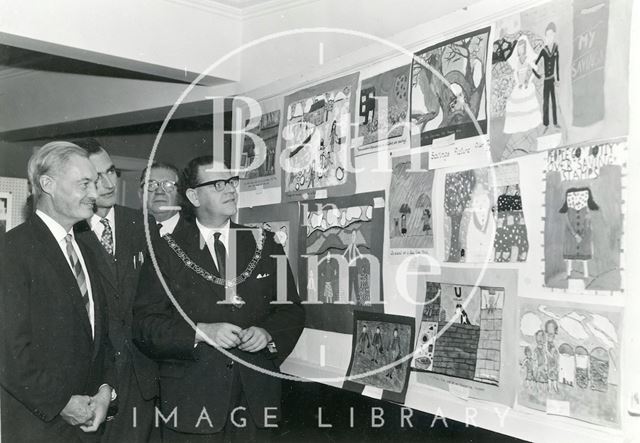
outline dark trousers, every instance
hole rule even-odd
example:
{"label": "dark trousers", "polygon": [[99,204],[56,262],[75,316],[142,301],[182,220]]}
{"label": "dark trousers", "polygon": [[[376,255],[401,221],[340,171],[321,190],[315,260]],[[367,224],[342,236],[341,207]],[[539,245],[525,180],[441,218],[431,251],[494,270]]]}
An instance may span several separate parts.
{"label": "dark trousers", "polygon": [[137,381],[133,372],[133,368],[129,367],[129,371],[123,371],[119,378],[118,401],[118,411],[113,420],[106,423],[104,436],[101,441],[107,443],[129,442],[134,443],[160,442],[160,429],[154,426],[156,399],[147,400],[142,397]]}
{"label": "dark trousers", "polygon": [[555,85],[555,81],[552,77],[551,79],[545,79],[543,85],[543,122],[544,126],[549,126],[549,101],[551,101],[553,122],[554,125],[557,125],[557,113],[556,106]]}
{"label": "dark trousers", "polygon": [[[178,432],[174,430],[164,427],[162,430],[162,443],[249,443],[253,442],[268,443],[272,440],[273,427],[265,429],[257,427],[248,409],[248,403],[245,395],[243,391],[238,369],[235,364],[230,403],[231,407],[228,414],[230,414],[234,408],[244,407],[244,410],[239,410],[234,416],[235,425],[228,416],[224,428],[219,432],[211,434],[195,434]],[[245,427],[241,427],[244,423]]]}

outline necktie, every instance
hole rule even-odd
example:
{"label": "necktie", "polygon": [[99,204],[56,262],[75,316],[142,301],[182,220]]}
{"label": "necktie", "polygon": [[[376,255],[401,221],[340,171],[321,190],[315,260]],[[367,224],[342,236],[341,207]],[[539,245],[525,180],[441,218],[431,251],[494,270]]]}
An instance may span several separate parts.
{"label": "necktie", "polygon": [[65,238],[66,242],[66,251],[72,267],[73,272],[80,290],[87,314],[90,319],[90,311],[88,291],[85,275],[78,257],[73,247],[71,234],[67,234]]}
{"label": "necktie", "polygon": [[104,225],[104,229],[100,240],[102,245],[103,245],[108,254],[113,255],[114,251],[113,242],[113,233],[107,218],[103,218],[99,221]]}
{"label": "necktie", "polygon": [[226,249],[223,242],[220,239],[221,233],[217,231],[214,235],[214,246],[219,273],[222,278],[226,278]]}

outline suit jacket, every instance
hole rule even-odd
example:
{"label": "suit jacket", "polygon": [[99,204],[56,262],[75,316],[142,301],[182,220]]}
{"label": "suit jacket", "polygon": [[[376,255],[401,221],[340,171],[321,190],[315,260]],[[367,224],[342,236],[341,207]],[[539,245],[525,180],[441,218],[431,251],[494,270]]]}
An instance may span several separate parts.
{"label": "suit jacket", "polygon": [[[234,375],[239,378],[251,414],[257,426],[264,427],[265,408],[279,408],[281,389],[279,378],[259,372],[231,359],[215,348],[201,342],[195,348],[195,331],[180,314],[167,295],[150,260],[146,260],[142,271],[137,301],[134,311],[134,330],[136,343],[149,355],[160,361],[161,410],[166,418],[177,406],[179,418],[177,425],[170,419],[167,426],[182,432],[199,433],[217,433],[224,425],[230,409],[237,405],[230,404]],[[154,245],[158,267],[178,304],[191,321],[208,323],[227,322],[245,328],[252,326],[262,327],[271,334],[278,351],[274,360],[266,350],[256,353],[247,353],[234,348],[230,352],[246,362],[269,371],[278,371],[279,365],[293,349],[304,327],[304,314],[290,267],[280,268],[286,279],[288,304],[271,304],[277,297],[277,272],[275,255],[284,256],[283,247],[275,242],[273,234],[265,232],[266,236],[261,258],[247,280],[237,286],[237,293],[245,300],[245,305],[239,309],[215,303],[225,299],[224,288],[207,280],[186,265],[163,238]],[[212,274],[217,275],[217,270],[206,244],[201,248],[200,232],[195,224],[186,224],[182,229],[174,231],[173,238],[189,258]],[[252,258],[257,243],[251,231],[237,231],[242,226],[231,223],[231,229],[237,232],[237,273],[243,272]],[[204,420],[199,428],[195,426],[204,406],[212,422],[212,427]],[[277,415],[277,411],[268,410],[267,413]]]}
{"label": "suit jacket", "polygon": [[[107,298],[109,313],[109,331],[116,355],[116,367],[119,380],[124,380],[125,372],[133,371],[142,397],[148,400],[158,396],[157,364],[142,353],[132,342],[133,305],[140,273],[147,249],[142,212],[115,204],[115,256],[108,254],[86,220],[81,222],[74,227],[78,239],[91,249],[98,259],[100,272],[108,289]],[[156,222],[150,218],[149,223],[151,237],[158,236]]]}
{"label": "suit jacket", "polygon": [[7,233],[0,257],[0,267],[3,273],[0,296],[0,322],[2,334],[0,345],[0,379],[2,386],[2,427],[3,441],[77,441],[90,436],[64,422],[59,414],[73,395],[94,395],[104,382],[116,387],[113,364],[113,349],[110,345],[107,326],[108,320],[103,288],[99,279],[95,259],[90,250],[78,242],[89,276],[95,309],[95,332],[93,338],[89,320],[76,279],[53,234],[38,216],[32,216],[26,222]]}

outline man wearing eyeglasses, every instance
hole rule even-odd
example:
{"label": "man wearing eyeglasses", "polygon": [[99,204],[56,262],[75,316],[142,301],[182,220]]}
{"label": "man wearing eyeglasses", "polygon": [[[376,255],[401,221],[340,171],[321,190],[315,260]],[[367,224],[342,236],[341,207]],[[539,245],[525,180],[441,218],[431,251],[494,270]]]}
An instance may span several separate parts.
{"label": "man wearing eyeglasses", "polygon": [[[115,364],[118,383],[118,411],[113,420],[107,423],[103,442],[144,442],[157,439],[153,425],[156,400],[158,396],[157,365],[143,354],[132,342],[132,311],[140,271],[147,249],[143,215],[141,211],[117,205],[116,201],[119,183],[119,174],[110,156],[96,139],[84,139],[75,142],[89,154],[89,159],[99,175],[96,183],[97,195],[95,200],[94,215],[89,219],[74,226],[77,236],[91,248],[99,259],[101,274],[108,289],[109,331],[115,351]],[[158,236],[156,222],[150,217],[149,223],[151,237]]]}
{"label": "man wearing eyeglasses", "polygon": [[[138,346],[160,363],[161,412],[164,418],[163,442],[267,441],[272,427],[277,426],[281,393],[280,380],[267,371],[275,372],[294,347],[304,327],[304,314],[293,277],[282,246],[275,241],[273,233],[262,230],[252,230],[232,222],[230,218],[236,214],[239,178],[209,155],[191,160],[185,171],[185,194],[195,213],[196,221],[153,243],[157,267],[149,260],[144,264],[134,311],[134,338]],[[168,295],[163,284],[167,284],[176,305]]]}
{"label": "man wearing eyeglasses", "polygon": [[152,164],[149,173],[149,180],[145,182],[147,168],[141,174],[139,195],[141,204],[145,204],[144,196],[146,192],[146,206],[149,214],[153,216],[158,224],[160,235],[171,234],[175,229],[179,229],[184,222],[184,218],[180,212],[178,187],[179,175],[178,169],[172,164],[156,162]]}

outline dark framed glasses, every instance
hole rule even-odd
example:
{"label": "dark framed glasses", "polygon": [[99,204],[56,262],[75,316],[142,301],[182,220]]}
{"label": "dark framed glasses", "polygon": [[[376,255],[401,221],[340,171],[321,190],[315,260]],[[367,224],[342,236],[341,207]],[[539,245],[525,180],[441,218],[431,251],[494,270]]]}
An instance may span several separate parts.
{"label": "dark framed glasses", "polygon": [[221,192],[225,189],[227,184],[230,184],[234,189],[238,187],[240,179],[239,176],[233,176],[228,179],[224,179],[214,180],[198,184],[193,187],[195,189],[201,187],[212,185],[214,186],[217,192]]}
{"label": "dark framed glasses", "polygon": [[[146,190],[149,192],[155,192],[159,187],[167,193],[171,193],[177,189],[177,182],[170,180],[165,180],[159,181],[151,179],[146,184]],[[144,183],[142,185],[144,188]]]}

